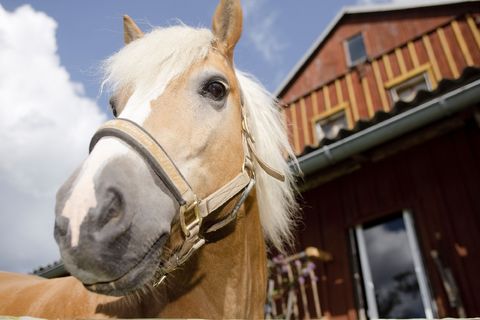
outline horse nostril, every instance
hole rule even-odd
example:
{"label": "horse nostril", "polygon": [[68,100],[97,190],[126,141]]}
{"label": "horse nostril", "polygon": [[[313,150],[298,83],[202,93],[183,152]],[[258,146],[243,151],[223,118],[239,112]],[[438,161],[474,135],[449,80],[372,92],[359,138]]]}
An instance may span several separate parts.
{"label": "horse nostril", "polygon": [[119,220],[124,212],[124,204],[123,197],[120,192],[115,189],[110,188],[107,191],[102,201],[103,204],[101,205],[100,212],[97,223],[98,223],[98,228],[102,228],[104,226],[109,222],[116,219]]}
{"label": "horse nostril", "polygon": [[69,225],[69,219],[63,216],[57,216],[55,219],[55,223],[54,232],[55,236],[58,236],[63,238],[67,236]]}

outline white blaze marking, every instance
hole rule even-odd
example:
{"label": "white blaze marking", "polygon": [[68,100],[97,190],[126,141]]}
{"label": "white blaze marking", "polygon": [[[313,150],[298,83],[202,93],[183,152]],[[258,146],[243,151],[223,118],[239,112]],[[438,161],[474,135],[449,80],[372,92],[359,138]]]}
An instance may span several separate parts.
{"label": "white blaze marking", "polygon": [[63,216],[69,219],[69,227],[71,231],[71,246],[73,247],[78,245],[80,233],[80,226],[87,215],[90,208],[94,208],[98,205],[95,193],[95,183],[94,179],[97,172],[103,168],[109,161],[116,157],[126,153],[130,149],[119,141],[113,138],[107,137],[100,140],[90,155],[85,161],[76,179],[73,183],[73,188],[70,195],[65,204],[62,213]]}
{"label": "white blaze marking", "polygon": [[[95,177],[97,173],[113,159],[126,154],[132,151],[124,144],[117,139],[110,137],[105,137],[99,141],[92,152],[83,164],[81,169],[76,179],[73,183],[73,189],[63,208],[62,215],[69,219],[69,227],[71,231],[71,247],[78,246],[80,234],[80,228],[90,209],[97,207],[97,201],[95,191]],[[119,117],[130,119],[141,126],[150,114],[151,107],[148,99],[142,98],[135,92],[129,100],[123,111]]]}
{"label": "white blaze marking", "polygon": [[121,118],[125,118],[135,122],[140,125],[144,125],[143,124],[150,114],[151,110],[151,106],[150,102],[154,98],[145,98],[145,96],[139,95],[137,90],[129,99],[123,110],[119,116]]}

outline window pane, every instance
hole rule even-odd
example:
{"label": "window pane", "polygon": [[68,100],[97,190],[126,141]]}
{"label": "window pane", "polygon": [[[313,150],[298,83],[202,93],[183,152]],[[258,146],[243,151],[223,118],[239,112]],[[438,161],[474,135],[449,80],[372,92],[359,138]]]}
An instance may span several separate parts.
{"label": "window pane", "polygon": [[429,86],[427,82],[427,77],[423,74],[419,76],[397,86],[397,87],[393,88],[396,92],[397,99],[394,99],[395,101],[400,100],[407,102],[412,101],[415,97],[418,91],[423,90],[429,91]]}
{"label": "window pane", "polygon": [[421,81],[406,87],[398,89],[397,92],[399,99],[400,100],[404,100],[402,101],[408,102],[412,101],[415,97],[417,92],[421,90],[428,90],[428,87],[426,82],[425,81]]}
{"label": "window pane", "polygon": [[359,61],[364,59],[366,56],[366,52],[362,34],[353,37],[348,40],[347,42],[348,52],[349,50],[350,65],[352,65]]}
{"label": "window pane", "polygon": [[336,137],[340,130],[341,129],[347,128],[347,120],[344,112],[342,111],[326,119],[321,120],[316,123],[316,127],[317,137],[320,142],[324,138],[332,139]]}
{"label": "window pane", "polygon": [[372,226],[364,228],[365,245],[369,262],[374,286],[379,318],[424,318],[425,314],[413,261],[412,253],[409,244],[403,217],[398,217],[386,222]]}

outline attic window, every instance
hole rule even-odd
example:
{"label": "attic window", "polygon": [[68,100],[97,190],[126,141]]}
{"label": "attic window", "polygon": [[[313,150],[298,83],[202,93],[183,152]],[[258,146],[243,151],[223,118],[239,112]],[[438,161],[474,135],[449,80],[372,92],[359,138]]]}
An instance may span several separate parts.
{"label": "attic window", "polygon": [[348,127],[348,123],[346,115],[344,110],[336,113],[332,115],[325,118],[320,119],[315,122],[315,131],[317,136],[318,142],[325,138],[332,139],[336,137],[341,129],[344,129]]}
{"label": "attic window", "polygon": [[419,90],[424,90],[426,91],[431,90],[431,86],[428,77],[427,73],[423,73],[419,75],[403,82],[391,88],[390,92],[392,97],[393,102],[397,102],[397,101],[401,100],[405,102],[411,102],[415,97]]}
{"label": "attic window", "polygon": [[347,62],[349,66],[353,66],[362,62],[366,60],[367,58],[366,50],[362,33],[360,33],[346,40],[345,45],[347,58]]}

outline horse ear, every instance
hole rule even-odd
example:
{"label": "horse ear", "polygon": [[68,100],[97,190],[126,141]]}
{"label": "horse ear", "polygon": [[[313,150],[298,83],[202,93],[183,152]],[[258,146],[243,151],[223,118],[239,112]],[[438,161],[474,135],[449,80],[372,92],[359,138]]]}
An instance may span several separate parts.
{"label": "horse ear", "polygon": [[233,53],[235,46],[241,35],[243,18],[240,0],[220,0],[220,2],[216,9],[213,19],[212,26],[212,30],[219,48],[233,61]]}
{"label": "horse ear", "polygon": [[124,15],[123,17],[124,33],[124,41],[126,45],[133,41],[142,37],[143,33],[133,20],[133,19],[128,16],[129,15]]}

